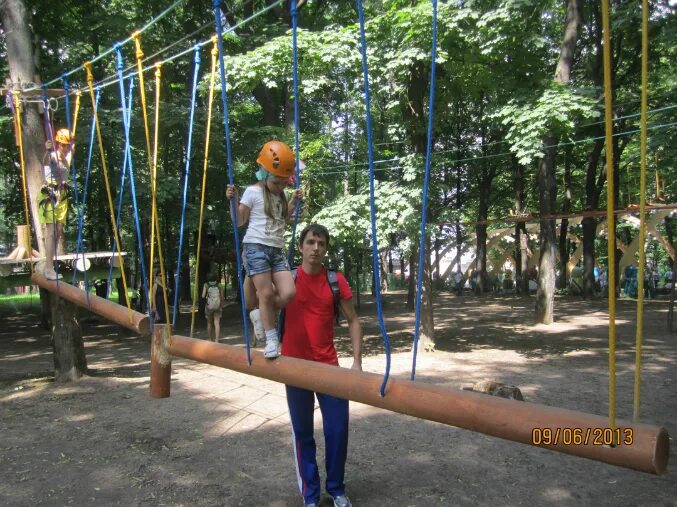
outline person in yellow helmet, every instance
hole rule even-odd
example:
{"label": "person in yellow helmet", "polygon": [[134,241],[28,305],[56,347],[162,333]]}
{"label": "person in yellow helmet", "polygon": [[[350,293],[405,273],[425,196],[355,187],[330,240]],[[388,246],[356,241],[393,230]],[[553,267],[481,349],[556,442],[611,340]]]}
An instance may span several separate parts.
{"label": "person in yellow helmet", "polygon": [[69,173],[72,157],[72,149],[73,145],[70,130],[63,128],[57,131],[54,139],[55,147],[49,139],[46,143],[46,152],[43,158],[43,181],[38,197],[38,216],[40,223],[44,225],[45,249],[45,258],[44,276],[52,281],[62,277],[56,273],[54,267],[54,258],[56,245],[62,236],[68,213]]}
{"label": "person in yellow helmet", "polygon": [[237,209],[238,226],[248,223],[247,231],[243,239],[243,263],[247,274],[255,287],[259,303],[259,309],[252,310],[250,314],[257,339],[265,339],[264,358],[273,359],[279,356],[279,339],[275,324],[275,316],[295,296],[295,287],[284,249],[284,235],[286,224],[294,211],[297,200],[302,199],[302,190],[296,190],[288,203],[284,190],[288,185],[296,165],[295,153],[282,141],[270,141],[263,146],[256,161],[259,167],[256,173],[258,182],[246,188],[241,200],[238,199],[237,188],[233,185],[227,185],[226,195],[228,199],[234,198]]}

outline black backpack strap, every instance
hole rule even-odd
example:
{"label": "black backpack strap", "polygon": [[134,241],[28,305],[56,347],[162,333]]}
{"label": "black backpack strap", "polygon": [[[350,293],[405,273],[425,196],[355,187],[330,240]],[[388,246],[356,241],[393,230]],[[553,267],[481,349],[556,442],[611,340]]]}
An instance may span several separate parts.
{"label": "black backpack strap", "polygon": [[339,314],[339,306],[340,296],[337,272],[332,270],[327,270],[327,279],[331,289],[333,297],[334,303],[334,313],[338,321]]}

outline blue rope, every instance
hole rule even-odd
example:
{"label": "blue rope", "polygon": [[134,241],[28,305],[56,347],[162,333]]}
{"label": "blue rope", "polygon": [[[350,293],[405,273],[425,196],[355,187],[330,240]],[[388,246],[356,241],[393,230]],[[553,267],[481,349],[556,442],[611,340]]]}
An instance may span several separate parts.
{"label": "blue rope", "polygon": [[[228,176],[229,184],[233,186],[234,180],[229,124],[228,105],[226,91],[226,82],[223,44],[221,15],[220,8],[222,0],[213,0],[219,57],[219,62],[221,85],[221,94],[223,106],[224,128],[227,158]],[[231,199],[230,203],[231,209],[231,215],[237,266],[239,291],[240,291],[241,307],[243,321],[246,350],[248,364],[251,365],[249,329],[245,304],[243,283],[241,271],[242,271],[239,237],[237,222],[237,208],[235,205],[235,200]]]}
{"label": "blue rope", "polygon": [[184,175],[183,196],[183,200],[181,216],[180,234],[176,273],[175,274],[175,289],[173,311],[172,325],[175,326],[178,313],[180,285],[180,274],[184,233],[185,215],[187,200],[187,193],[190,167],[193,129],[196,103],[196,96],[200,63],[200,46],[196,44],[195,49],[194,64],[195,62],[193,81],[189,127],[186,151],[186,161]]}
{"label": "blue rope", "polygon": [[380,286],[380,273],[377,232],[376,224],[374,160],[370,103],[370,95],[367,58],[364,14],[361,0],[357,0],[358,13],[359,17],[362,61],[364,80],[364,89],[366,108],[366,123],[368,143],[368,152],[370,183],[370,207],[372,242],[372,255],[374,275],[374,280],[379,327],[384,341],[386,356],[386,369],[380,391],[381,396],[385,396],[385,389],[389,376],[391,360],[391,351],[390,342],[384,322]]}
{"label": "blue rope", "polygon": [[[44,110],[43,121],[45,125],[44,129],[52,146],[49,157],[50,158],[49,163],[51,166],[51,156],[55,149],[54,135],[49,114],[49,102],[47,94],[47,84],[41,85],[42,91],[42,98],[44,105]],[[50,198],[52,205],[52,211],[54,246],[54,258],[52,261],[54,265],[50,267],[56,272],[56,283],[58,289],[59,283],[58,260],[58,244],[56,230],[57,230],[55,213],[56,203],[56,198]]]}
{"label": "blue rope", "polygon": [[[90,138],[87,163],[86,168],[85,180],[83,188],[83,194],[81,204],[81,209],[78,215],[78,235],[76,245],[76,252],[84,251],[83,240],[83,225],[84,211],[87,197],[87,193],[92,160],[95,129],[95,118],[93,114],[92,119],[90,133]],[[101,92],[101,87],[96,88],[95,107],[97,109]],[[89,283],[86,277],[85,280],[85,288],[87,296],[87,300],[89,305]]]}
{"label": "blue rope", "polygon": [[[298,191],[300,187],[300,159],[299,136],[299,109],[298,62],[297,39],[298,15],[297,4],[295,0],[290,1],[290,10],[292,22],[292,53],[293,75],[294,113],[295,151],[295,187]],[[291,266],[294,256],[295,248],[296,231],[301,202],[297,200],[295,203],[294,217],[291,237],[288,255],[288,261]]]}
{"label": "blue rope", "polygon": [[132,199],[139,258],[142,274],[142,283],[148,308],[151,333],[154,325],[150,305],[150,292],[148,286],[144,256],[143,245],[139,216],[133,169],[133,160],[131,154],[130,131],[132,100],[133,95],[132,92],[134,81],[133,76],[130,76],[129,95],[129,106],[127,115],[124,110],[125,100],[123,74],[124,63],[122,57],[121,47],[117,47],[117,64],[120,98],[122,109],[123,124],[125,132],[125,142],[126,158],[128,159],[130,192]]}
{"label": "blue rope", "polygon": [[417,352],[420,329],[420,324],[423,270],[425,247],[427,216],[427,206],[429,187],[430,166],[431,158],[433,131],[433,122],[435,98],[435,81],[437,33],[437,0],[432,0],[433,17],[432,22],[432,40],[431,63],[430,85],[429,98],[429,113],[427,137],[426,159],[424,181],[422,199],[422,214],[420,232],[419,252],[417,282],[414,337],[412,370],[411,371],[411,381],[415,379]]}
{"label": "blue rope", "polygon": [[[129,146],[125,144],[123,163],[121,174],[120,189],[118,199],[118,204],[116,214],[116,226],[119,238],[120,232],[120,226],[121,212],[123,204],[125,182],[127,173],[127,167],[131,160],[131,152]],[[130,76],[128,98],[126,110],[125,107],[124,95],[121,109],[123,116],[123,126],[126,120],[129,125],[132,106],[132,98],[133,78]],[[112,279],[113,263],[117,247],[115,234],[112,241],[111,254],[109,262],[109,269],[107,279],[107,297],[110,295]]]}
{"label": "blue rope", "polygon": [[[74,198],[74,205],[77,211],[79,217],[81,210],[79,206],[79,199],[76,175],[76,169],[74,151],[73,147],[74,141],[71,136],[70,151],[71,149],[71,176]],[[70,86],[66,75],[64,74],[62,77],[65,94],[65,102],[66,122],[69,133],[72,133],[72,129],[69,94]],[[87,269],[86,269],[84,252],[82,252],[83,275],[84,273],[85,286],[87,286]],[[80,253],[80,252],[76,250],[76,260],[73,271],[71,283],[74,284],[76,279],[76,271],[77,259]],[[87,303],[89,304],[89,294],[86,292]]]}

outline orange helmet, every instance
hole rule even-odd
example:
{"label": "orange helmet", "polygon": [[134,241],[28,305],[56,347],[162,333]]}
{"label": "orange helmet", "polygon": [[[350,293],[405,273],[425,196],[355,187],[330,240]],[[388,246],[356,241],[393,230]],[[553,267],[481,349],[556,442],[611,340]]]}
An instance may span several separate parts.
{"label": "orange helmet", "polygon": [[288,178],[294,174],[295,166],[295,155],[288,145],[280,141],[270,141],[263,146],[256,161],[259,164],[272,174],[279,177]]}
{"label": "orange helmet", "polygon": [[54,137],[55,142],[62,144],[69,145],[71,144],[71,134],[69,130],[65,128],[61,128],[56,132],[55,139]]}

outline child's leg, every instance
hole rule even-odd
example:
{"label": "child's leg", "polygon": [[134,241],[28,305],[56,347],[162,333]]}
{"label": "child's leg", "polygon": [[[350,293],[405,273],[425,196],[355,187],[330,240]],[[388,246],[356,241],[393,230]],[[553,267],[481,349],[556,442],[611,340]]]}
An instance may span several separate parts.
{"label": "child's leg", "polygon": [[265,331],[275,330],[275,290],[270,272],[255,274],[250,277],[256,290],[259,301],[259,305],[261,318]]}
{"label": "child's leg", "polygon": [[272,274],[275,292],[275,307],[278,311],[284,308],[295,296],[296,291],[295,284],[290,271],[277,271]]}
{"label": "child's leg", "polygon": [[212,314],[207,314],[207,323],[208,339],[212,340],[213,333],[213,329]]}
{"label": "child's leg", "polygon": [[220,338],[220,324],[221,312],[214,312],[214,342],[218,342]]}
{"label": "child's leg", "polygon": [[246,309],[249,310],[256,308],[259,304],[257,297],[257,293],[250,276],[246,276],[243,283],[244,294],[245,304]]}

